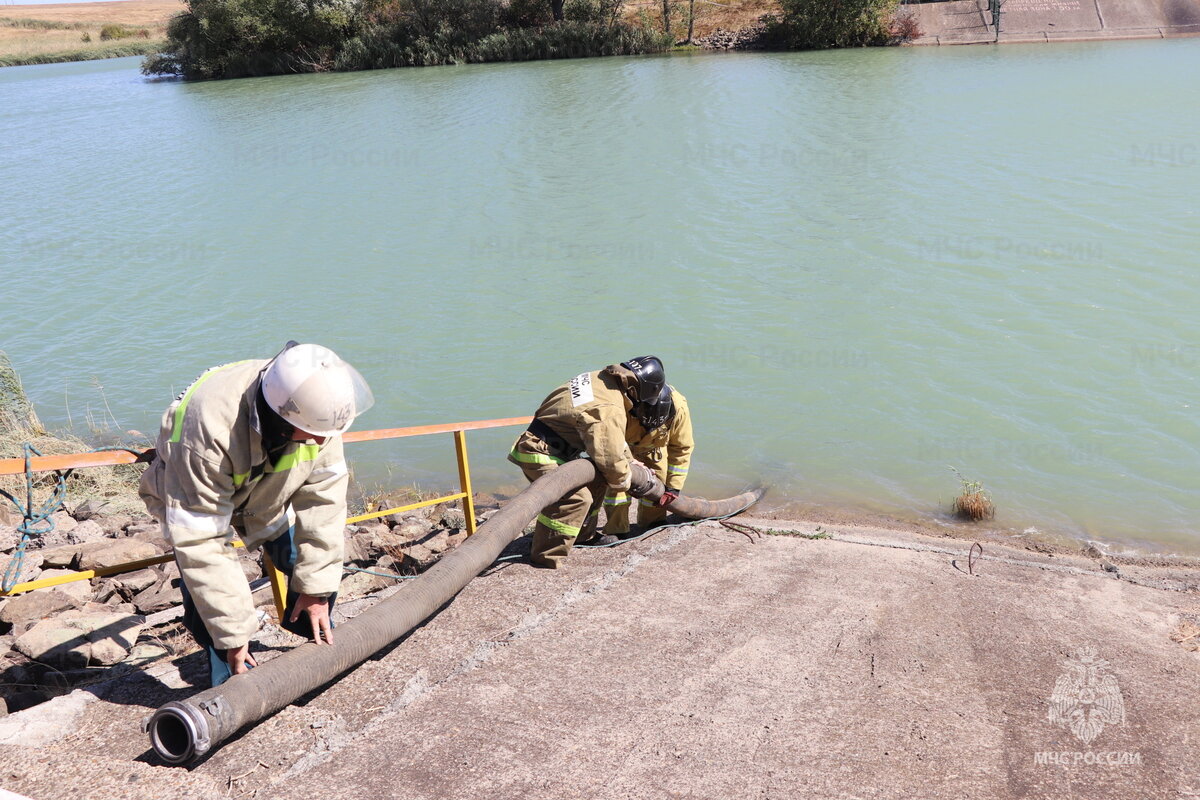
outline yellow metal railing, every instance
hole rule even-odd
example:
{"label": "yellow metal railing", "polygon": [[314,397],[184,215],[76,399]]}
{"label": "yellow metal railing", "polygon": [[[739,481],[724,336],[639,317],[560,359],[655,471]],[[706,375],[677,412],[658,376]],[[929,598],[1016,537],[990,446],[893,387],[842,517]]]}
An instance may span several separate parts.
{"label": "yellow metal railing", "polygon": [[[348,518],[346,525],[429,506],[461,500],[467,534],[472,535],[476,528],[473,494],[465,435],[467,431],[528,424],[532,417],[510,418],[413,427],[349,432],[343,435],[343,441],[347,443],[384,440],[451,432],[454,440],[460,484],[459,492],[410,504],[367,513]],[[154,450],[144,451],[117,451],[32,457],[29,463],[30,472],[45,472],[152,461]],[[168,562],[174,559],[172,552],[157,556],[105,567],[16,584],[7,592],[0,591],[0,597],[131,571]],[[277,608],[281,616],[286,592],[282,574],[272,564],[268,571]],[[23,458],[0,459],[0,476],[25,474],[27,460]],[[235,547],[243,546],[241,542],[234,542]]]}

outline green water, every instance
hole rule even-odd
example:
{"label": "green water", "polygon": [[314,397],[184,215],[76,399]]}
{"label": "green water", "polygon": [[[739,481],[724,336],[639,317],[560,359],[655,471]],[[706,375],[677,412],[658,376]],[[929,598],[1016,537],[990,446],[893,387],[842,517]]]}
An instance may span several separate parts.
{"label": "green water", "polygon": [[[132,60],[0,70],[0,265],[4,279],[0,338],[49,424],[152,429],[163,406],[203,368],[229,359],[269,355],[289,337],[331,344],[370,377],[380,401],[360,427],[384,427],[528,414],[554,384],[627,356],[656,352],[692,405],[699,443],[691,488],[716,494],[761,479],[776,486],[775,498],[935,518],[957,490],[947,464],[984,481],[999,505],[998,525],[1195,553],[1200,499],[1198,198],[1200,182],[1200,83],[1200,40],[635,58],[303,76],[197,84],[144,80]],[[356,446],[351,452],[363,480],[445,487],[455,482],[450,437]],[[477,484],[486,489],[521,483],[503,457],[516,430],[470,435]]]}

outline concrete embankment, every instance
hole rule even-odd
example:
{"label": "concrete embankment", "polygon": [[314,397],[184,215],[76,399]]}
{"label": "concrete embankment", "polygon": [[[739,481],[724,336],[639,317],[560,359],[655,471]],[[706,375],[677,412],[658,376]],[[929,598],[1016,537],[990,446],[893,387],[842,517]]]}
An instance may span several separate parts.
{"label": "concrete embankment", "polygon": [[[1200,0],[1002,0],[999,42],[1035,42],[1200,36]],[[913,44],[964,44],[993,42],[997,39],[988,0],[949,0],[907,5],[904,10],[917,18],[922,34]]]}
{"label": "concrete embankment", "polygon": [[1044,554],[992,544],[968,567],[968,543],[893,530],[751,519],[757,528],[833,537],[747,536],[712,524],[664,531],[621,547],[575,552],[563,571],[535,570],[518,561],[490,569],[412,636],[308,699],[249,730],[191,771],[157,765],[137,722],[160,703],[196,691],[200,653],[54,700],[3,720],[0,786],[36,798],[75,796],[115,797],[532,798],[588,797],[1059,798],[1177,800],[1200,792],[1198,754],[1200,658],[1179,635],[1200,613],[1200,571],[1182,566],[1101,566],[1082,556]]}

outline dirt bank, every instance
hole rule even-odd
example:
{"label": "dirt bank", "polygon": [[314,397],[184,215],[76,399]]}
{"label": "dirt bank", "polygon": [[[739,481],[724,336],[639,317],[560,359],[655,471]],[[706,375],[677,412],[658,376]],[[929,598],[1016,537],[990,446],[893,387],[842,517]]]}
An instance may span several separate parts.
{"label": "dirt bank", "polygon": [[1200,570],[1178,566],[1105,568],[1083,556],[1053,555],[989,544],[968,575],[967,543],[878,528],[756,519],[755,528],[798,535],[749,536],[714,525],[670,530],[622,547],[576,552],[565,570],[548,572],[506,562],[473,582],[457,599],[400,645],[236,739],[191,771],[158,766],[137,726],[140,719],[164,700],[192,693],[200,654],[173,659],[0,720],[0,786],[33,797],[476,797],[763,797],[982,798],[993,797],[1182,798],[1200,790],[1196,742],[1200,713],[1189,700],[1200,688],[1200,657],[1181,638],[1200,614]]}

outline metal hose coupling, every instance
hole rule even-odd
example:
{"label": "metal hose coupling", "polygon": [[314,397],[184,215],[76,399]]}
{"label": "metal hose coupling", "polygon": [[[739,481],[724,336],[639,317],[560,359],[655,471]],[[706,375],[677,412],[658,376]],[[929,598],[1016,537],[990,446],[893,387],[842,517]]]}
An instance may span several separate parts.
{"label": "metal hose coupling", "polygon": [[154,712],[143,724],[143,728],[149,734],[152,746],[161,758],[171,764],[178,765],[190,762],[205,755],[212,745],[212,738],[206,714],[189,701],[173,701],[165,704]]}
{"label": "metal hose coupling", "polygon": [[665,493],[665,487],[663,483],[654,472],[638,462],[630,460],[631,482],[629,490],[629,495],[655,503]]}

